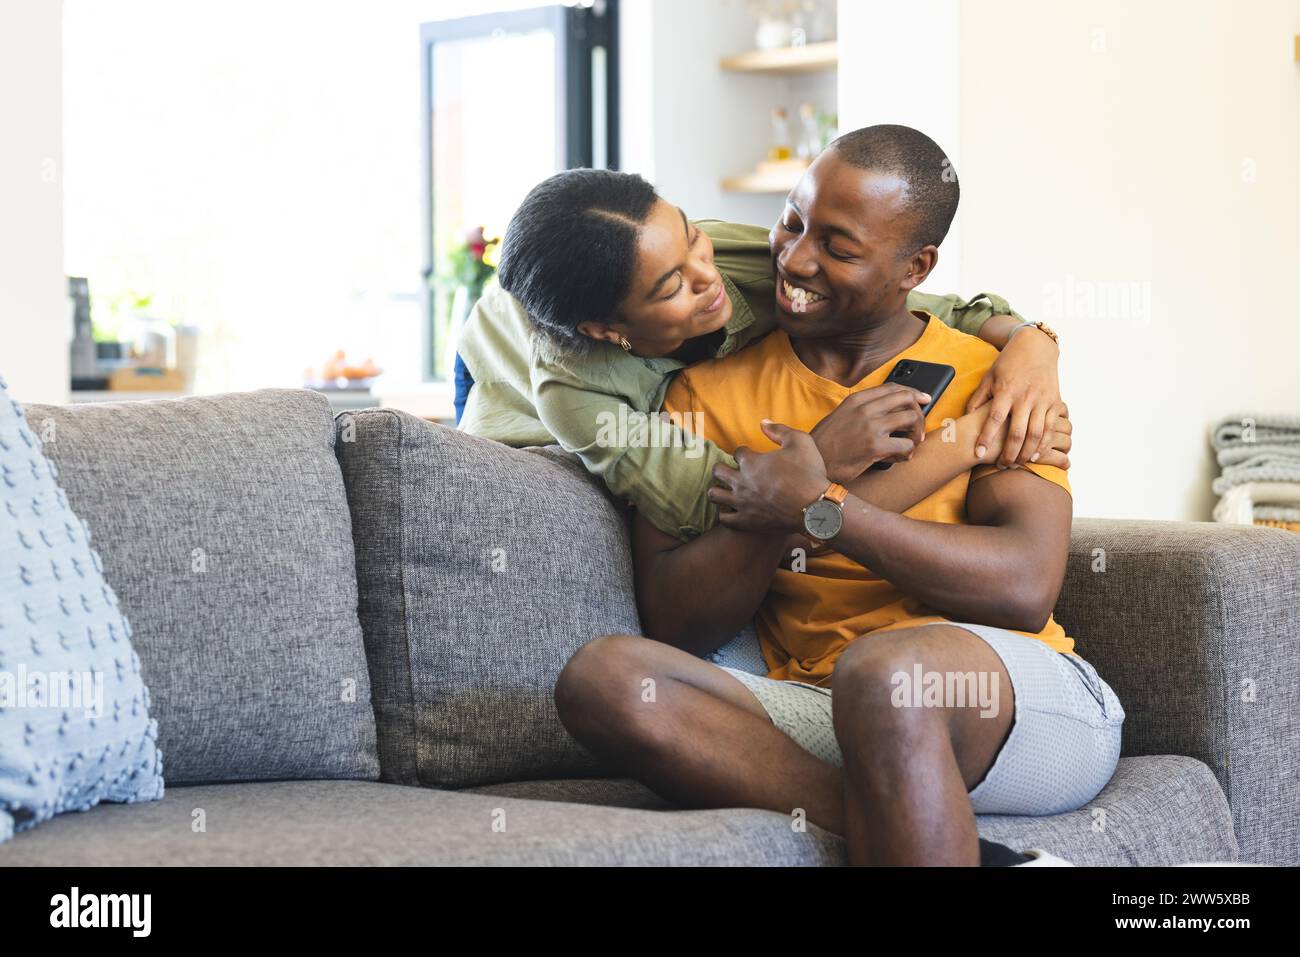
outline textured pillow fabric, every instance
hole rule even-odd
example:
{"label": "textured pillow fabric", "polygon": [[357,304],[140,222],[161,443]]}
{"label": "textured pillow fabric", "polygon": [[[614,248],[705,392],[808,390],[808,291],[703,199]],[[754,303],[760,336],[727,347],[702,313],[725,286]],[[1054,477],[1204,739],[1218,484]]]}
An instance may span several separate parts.
{"label": "textured pillow fabric", "polygon": [[341,413],[339,451],[351,509],[361,595],[360,612],[371,668],[384,780],[407,784],[458,787],[529,778],[592,773],[597,763],[561,726],[551,698],[557,676],[575,650],[599,634],[639,632],[625,519],[575,458],[553,449],[517,450],[390,410]]}
{"label": "textured pillow fabric", "polygon": [[88,526],[74,515],[38,440],[0,378],[0,841],[67,810],[86,810],[101,801],[130,802],[161,798],[164,789],[157,723],[149,715],[149,693],[142,680],[139,659],[132,647],[131,632],[111,588],[104,582],[99,557],[90,546]]}
{"label": "textured pillow fabric", "polygon": [[334,418],[324,395],[303,390],[268,390],[216,396],[81,406],[28,406],[28,420],[52,433],[45,449],[58,467],[71,505],[91,523],[108,578],[132,623],[144,678],[149,683],[170,784],[250,780],[324,778],[376,779],[379,768],[363,640],[356,611],[357,595],[349,515],[334,445]]}

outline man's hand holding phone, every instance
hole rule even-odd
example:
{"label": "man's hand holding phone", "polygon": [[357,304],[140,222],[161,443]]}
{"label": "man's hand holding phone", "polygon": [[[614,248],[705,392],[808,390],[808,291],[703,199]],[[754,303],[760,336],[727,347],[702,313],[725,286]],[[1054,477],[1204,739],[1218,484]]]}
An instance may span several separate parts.
{"label": "man's hand holding phone", "polygon": [[[811,435],[822,457],[829,480],[843,484],[856,478],[878,461],[900,462],[908,459],[925,436],[924,406],[930,401],[930,396],[902,384],[888,383],[852,394],[813,428]],[[894,437],[893,432],[904,432],[903,436]]]}

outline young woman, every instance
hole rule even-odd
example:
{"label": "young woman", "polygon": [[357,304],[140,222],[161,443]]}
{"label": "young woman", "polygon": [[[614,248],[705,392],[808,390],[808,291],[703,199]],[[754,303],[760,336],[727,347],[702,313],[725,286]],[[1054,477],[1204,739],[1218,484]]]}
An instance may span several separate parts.
{"label": "young woman", "polygon": [[[497,284],[487,290],[461,333],[460,353],[473,380],[460,428],[516,446],[560,443],[662,531],[687,540],[715,524],[718,512],[707,496],[715,465],[736,466],[733,458],[707,441],[707,424],[693,436],[650,419],[659,411],[672,374],[694,362],[735,352],[775,327],[778,308],[791,315],[817,300],[805,290],[776,288],[767,234],[762,228],[711,221],[692,222],[637,175],[585,168],[557,174],[535,187],[517,210],[504,239]],[[1002,466],[1034,460],[1068,467],[1069,423],[1057,392],[1055,336],[1030,326],[997,297],[982,294],[970,300],[912,292],[908,304],[1003,350],[949,443],[926,442],[917,393],[890,385],[867,391],[826,418],[813,432],[835,481],[853,482],[879,506],[902,511],[962,471],[997,455]],[[899,461],[917,455],[907,468],[862,474],[877,458]]]}

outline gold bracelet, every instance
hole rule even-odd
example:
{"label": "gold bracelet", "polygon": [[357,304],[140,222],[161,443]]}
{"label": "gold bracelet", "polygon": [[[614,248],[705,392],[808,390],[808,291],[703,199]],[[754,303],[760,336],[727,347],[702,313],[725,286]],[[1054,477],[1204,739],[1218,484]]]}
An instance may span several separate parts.
{"label": "gold bracelet", "polygon": [[1026,321],[1015,327],[1009,334],[1007,341],[1008,345],[1016,333],[1027,327],[1033,327],[1038,329],[1045,334],[1055,343],[1059,346],[1059,337],[1057,333],[1041,321]]}

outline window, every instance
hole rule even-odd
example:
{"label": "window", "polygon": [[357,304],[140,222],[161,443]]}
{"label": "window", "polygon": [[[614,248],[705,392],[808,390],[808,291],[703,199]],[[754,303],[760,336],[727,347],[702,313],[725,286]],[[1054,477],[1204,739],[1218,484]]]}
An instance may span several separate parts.
{"label": "window", "polygon": [[423,27],[427,237],[426,245],[428,373],[437,379],[451,376],[457,328],[476,297],[477,288],[467,289],[453,274],[453,254],[481,229],[487,238],[501,237],[517,204],[536,183],[559,170],[583,166],[617,167],[617,78],[616,5],[613,1],[586,6],[555,6],[430,23]]}
{"label": "window", "polygon": [[[428,108],[422,29],[436,18],[531,4],[529,0],[393,0],[380,4],[271,4],[242,0],[176,3],[166,0],[67,0],[65,7],[65,268],[68,275],[88,277],[98,335],[111,337],[141,298],[150,314],[200,329],[198,387],[201,392],[303,384],[304,369],[316,368],[340,348],[358,363],[370,355],[386,371],[379,388],[412,385],[428,378],[430,234],[424,123]],[[536,81],[519,64],[498,56],[479,81],[475,94],[527,89]],[[461,150],[474,174],[471,196],[492,180],[493,164],[512,172],[518,157]],[[465,133],[488,146],[500,140],[477,139],[483,120],[471,118]]]}

